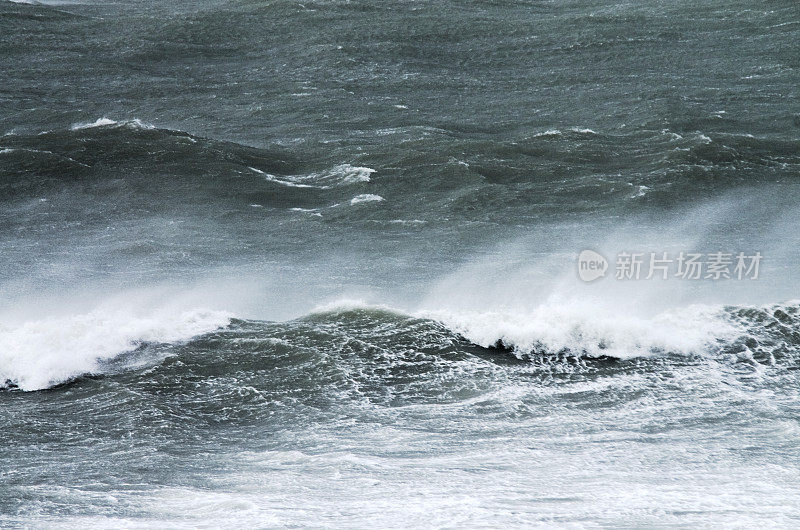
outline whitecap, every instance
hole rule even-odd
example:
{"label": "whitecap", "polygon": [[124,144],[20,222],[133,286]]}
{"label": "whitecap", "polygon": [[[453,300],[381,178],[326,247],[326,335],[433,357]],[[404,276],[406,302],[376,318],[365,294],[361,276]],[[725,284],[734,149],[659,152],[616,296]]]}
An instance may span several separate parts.
{"label": "whitecap", "polygon": [[104,117],[102,117],[93,122],[78,123],[71,125],[70,129],[74,131],[77,130],[92,128],[113,125],[119,124],[114,120]]}
{"label": "whitecap", "polygon": [[422,220],[417,219],[409,220],[398,219],[394,219],[389,221],[390,224],[413,225],[418,225],[425,224],[426,222]]}
{"label": "whitecap", "polygon": [[85,122],[73,124],[70,129],[74,131],[93,128],[110,126],[125,127],[148,130],[156,128],[154,126],[144,122],[137,118],[129,119],[130,120],[117,121],[106,117],[102,117],[92,122]]}
{"label": "whitecap", "polygon": [[351,199],[350,204],[353,205],[361,203],[370,202],[380,202],[386,200],[379,195],[371,194],[361,194]]}
{"label": "whitecap", "polygon": [[547,353],[552,354],[568,351],[576,355],[609,356],[620,358],[645,357],[667,353],[700,354],[721,340],[733,340],[742,329],[725,318],[721,308],[697,305],[662,313],[651,318],[615,315],[603,316],[598,314],[597,308],[577,302],[572,304],[545,304],[535,309],[519,312],[493,311],[425,311],[420,316],[437,320],[474,343],[483,347],[492,347],[499,343],[514,350],[519,355]]}
{"label": "whitecap", "polygon": [[551,129],[546,131],[534,134],[533,137],[535,138],[540,137],[544,137],[561,136],[562,134],[561,130],[555,129]]}
{"label": "whitecap", "polygon": [[312,188],[316,186],[313,186],[299,183],[289,180],[281,179],[276,176],[253,167],[249,167],[247,168],[263,176],[266,180],[282,185],[289,187],[304,188]]}
{"label": "whitecap", "polygon": [[640,185],[636,186],[631,183],[628,184],[637,188],[634,192],[633,192],[627,197],[632,199],[641,197],[645,196],[647,192],[652,188],[644,185]]}
{"label": "whitecap", "polygon": [[364,166],[354,166],[350,164],[340,164],[326,171],[317,173],[313,173],[304,177],[304,180],[311,180],[320,184],[320,187],[327,188],[342,185],[348,185],[356,183],[367,182],[371,181],[371,176],[377,170]]}
{"label": "whitecap", "polygon": [[253,167],[249,167],[249,169],[264,176],[268,180],[287,186],[305,188],[329,189],[340,186],[344,186],[358,183],[369,182],[371,174],[377,170],[367,167],[355,166],[348,164],[340,164],[330,169],[320,172],[316,172],[305,175],[291,175],[282,177],[278,177]]}
{"label": "whitecap", "polygon": [[98,310],[90,313],[28,321],[12,326],[0,325],[0,385],[9,382],[26,391],[38,390],[62,383],[84,374],[99,372],[101,361],[110,359],[135,348],[140,342],[172,343],[185,340],[228,324],[231,315],[219,311],[196,310],[177,313],[170,311],[159,311],[143,317],[124,310],[116,311],[102,311]]}

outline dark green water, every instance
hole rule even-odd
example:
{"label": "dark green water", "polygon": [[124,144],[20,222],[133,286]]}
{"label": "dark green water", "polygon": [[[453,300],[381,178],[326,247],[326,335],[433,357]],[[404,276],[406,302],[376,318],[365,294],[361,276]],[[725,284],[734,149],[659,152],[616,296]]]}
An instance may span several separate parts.
{"label": "dark green water", "polygon": [[[0,526],[194,527],[199,526],[425,527],[484,526],[796,526],[800,521],[800,379],[800,231],[800,9],[795,2],[442,1],[0,2]],[[763,254],[759,279],[602,280],[585,284],[575,275],[576,255],[593,248],[611,260],[620,252]]]}

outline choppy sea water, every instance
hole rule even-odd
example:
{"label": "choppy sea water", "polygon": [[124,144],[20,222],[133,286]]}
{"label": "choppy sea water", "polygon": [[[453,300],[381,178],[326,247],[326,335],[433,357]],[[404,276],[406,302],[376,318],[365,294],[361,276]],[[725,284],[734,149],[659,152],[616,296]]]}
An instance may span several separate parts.
{"label": "choppy sea water", "polygon": [[[258,526],[404,527],[505,526],[796,526],[800,521],[800,304],[797,220],[800,209],[800,14],[794,1],[750,2],[448,1],[0,2],[0,525],[133,527]],[[615,256],[723,252],[763,256],[758,277],[615,279]],[[586,284],[576,274],[576,255],[589,248],[610,260],[608,277]]]}

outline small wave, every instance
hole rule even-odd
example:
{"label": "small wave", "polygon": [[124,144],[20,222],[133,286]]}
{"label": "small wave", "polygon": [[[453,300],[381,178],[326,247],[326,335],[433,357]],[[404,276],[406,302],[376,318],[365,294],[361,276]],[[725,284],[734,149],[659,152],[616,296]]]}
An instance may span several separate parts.
{"label": "small wave", "polygon": [[[531,138],[541,138],[560,137],[564,135],[564,131],[557,129],[550,129],[545,131],[534,134]],[[566,130],[572,133],[574,133],[585,135],[597,135],[597,132],[589,128],[571,127]]]}
{"label": "small wave", "polygon": [[78,123],[71,126],[71,130],[78,130],[99,127],[111,125],[115,125],[119,122],[103,117],[98,119],[94,122]]}
{"label": "small wave", "polygon": [[635,185],[631,183],[627,183],[631,186],[635,188],[635,189],[632,193],[628,195],[628,198],[633,199],[639,198],[645,196],[651,188],[645,185]]}
{"label": "small wave", "polygon": [[276,176],[253,167],[249,167],[247,168],[263,176],[266,180],[285,186],[289,187],[302,188],[314,188],[315,186],[304,184],[299,183],[289,180],[280,178]]}
{"label": "small wave", "polygon": [[377,170],[367,167],[353,166],[349,164],[341,164],[322,172],[316,172],[305,175],[293,175],[280,178],[254,167],[249,167],[249,169],[264,176],[267,180],[290,187],[305,188],[330,189],[336,187],[371,181],[369,176]]}
{"label": "small wave", "polygon": [[348,164],[341,164],[321,172],[316,172],[305,175],[293,177],[293,180],[305,183],[311,183],[315,187],[322,189],[328,189],[340,186],[345,186],[358,183],[369,182],[372,174],[377,170],[367,167],[355,166]]}
{"label": "small wave", "polygon": [[381,202],[385,200],[384,198],[379,195],[371,194],[362,194],[354,197],[350,200],[350,204],[354,205],[367,202]]}
{"label": "small wave", "polygon": [[73,124],[70,128],[73,131],[81,130],[100,127],[117,126],[124,126],[141,129],[153,129],[154,126],[143,122],[136,118],[120,121],[113,120],[106,117],[102,117],[93,122],[85,122]]}
{"label": "small wave", "polygon": [[197,310],[174,314],[170,312],[160,312],[144,318],[123,312],[111,313],[99,310],[87,314],[30,321],[11,327],[0,325],[0,386],[13,386],[25,391],[39,390],[63,383],[85,374],[99,372],[99,363],[133,349],[143,343],[169,343],[182,341],[226,325],[230,319],[229,314],[213,311]]}
{"label": "small wave", "polygon": [[306,208],[294,207],[289,209],[290,211],[307,214],[314,217],[322,217],[322,213],[316,208]]}
{"label": "small wave", "polygon": [[323,173],[310,175],[309,177],[321,182],[330,182],[334,185],[347,185],[362,182],[369,182],[371,179],[371,174],[376,172],[376,170],[368,167],[358,166],[353,166],[349,164],[342,164],[334,167],[327,172]]}
{"label": "small wave", "polygon": [[563,134],[560,130],[556,129],[551,129],[546,131],[534,134],[533,136],[534,138],[543,137],[551,137],[560,136]]}
{"label": "small wave", "polygon": [[389,224],[408,225],[421,225],[426,224],[426,221],[421,220],[417,219],[408,220],[400,219],[396,219],[388,221]]}

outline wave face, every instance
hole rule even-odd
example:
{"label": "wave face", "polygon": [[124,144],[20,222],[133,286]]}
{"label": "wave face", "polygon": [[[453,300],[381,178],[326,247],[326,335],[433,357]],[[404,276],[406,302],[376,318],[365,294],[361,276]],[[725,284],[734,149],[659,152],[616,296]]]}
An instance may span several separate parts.
{"label": "wave face", "polygon": [[[414,371],[432,361],[447,371],[451,360],[490,359],[500,364],[513,362],[512,358],[565,367],[575,363],[580,370],[590,364],[675,357],[708,358],[732,364],[739,362],[792,369],[800,360],[795,354],[800,346],[800,302],[786,304],[762,307],[691,307],[645,320],[631,319],[607,321],[583,318],[543,306],[536,314],[446,314],[439,320],[428,317],[429,311],[416,316],[384,308],[346,302],[285,323],[234,319],[223,313],[197,310],[174,315],[162,310],[145,319],[120,312],[96,311],[75,317],[26,322],[18,327],[1,330],[0,341],[4,353],[2,378],[7,389],[40,390],[95,376],[118,376],[123,370],[134,374],[162,370],[166,359],[178,358],[201,345],[213,345],[223,357],[236,352],[246,342],[256,348],[282,346],[290,360],[304,351],[366,349],[371,360],[342,359],[335,362],[337,371],[344,364],[365,362],[357,371],[364,381],[383,377],[374,373]],[[229,362],[209,352],[210,359],[197,359],[202,363]],[[385,386],[376,381],[376,388],[383,392]]]}
{"label": "wave face", "polygon": [[[239,527],[796,526],[799,515],[800,251],[800,120],[797,1],[773,0],[762,10],[741,0],[669,3],[400,0],[208,0],[203,2],[58,0],[0,2],[0,526]],[[616,280],[616,257],[623,253],[761,253],[759,279]],[[586,284],[577,276],[575,259],[584,249],[609,259],[608,276]]]}
{"label": "wave face", "polygon": [[[341,501],[339,493],[357,493],[347,505],[380,521],[396,516],[409,523],[421,521],[419,513],[373,513],[367,493],[414,498],[442,490],[454,496],[464,485],[482,483],[490,499],[522,484],[536,491],[578,455],[583,464],[550,491],[538,493],[545,510],[582,509],[600,512],[605,504],[592,496],[629,500],[640,511],[650,502],[598,484],[567,498],[565,489],[606,469],[608,459],[630,459],[632,447],[643,462],[626,471],[632,477],[655,470],[669,480],[682,475],[675,461],[710,474],[729,459],[769,459],[771,469],[790,469],[795,442],[781,437],[794,433],[798,382],[800,304],[765,307],[728,307],[679,315],[709,329],[729,328],[724,336],[710,336],[705,349],[667,351],[661,338],[647,338],[638,326],[621,322],[604,337],[585,335],[577,348],[552,353],[511,344],[507,324],[483,335],[504,341],[503,346],[479,347],[462,334],[435,320],[362,305],[335,306],[283,323],[236,319],[189,340],[167,342],[222,323],[217,315],[183,315],[180,323],[131,322],[102,339],[79,336],[102,327],[88,317],[68,322],[28,324],[12,336],[67,334],[75,344],[71,356],[89,341],[117,350],[138,331],[141,338],[123,353],[98,359],[86,375],[43,392],[6,391],[0,395],[17,414],[4,415],[1,426],[7,442],[2,455],[10,458],[13,448],[58,444],[62,455],[47,464],[58,487],[46,492],[33,488],[22,473],[11,476],[3,501],[6,524],[26,517],[23,491],[50,503],[67,501],[71,491],[97,488],[95,476],[107,469],[95,451],[119,455],[103,496],[90,497],[89,511],[103,505],[104,513],[89,516],[106,522],[145,519],[193,521],[232,519],[236,521],[313,522]],[[693,452],[698,434],[728,429],[733,422],[748,438],[784,440],[786,456],[764,455],[744,446],[710,462]],[[723,495],[727,511],[753,495],[753,489],[734,494],[722,485],[684,477],[680,494],[665,501],[675,507],[693,503],[691,495]],[[330,474],[337,494],[325,495],[313,509],[297,509],[291,501],[278,513],[264,499],[277,499],[287,489],[297,495],[319,483],[319,474]],[[650,354],[626,358],[586,355],[598,340],[611,345],[622,333],[652,341]],[[128,475],[133,468],[156,478],[161,485],[156,491],[138,486],[131,496]],[[39,422],[59,421],[59,431],[42,440],[40,429],[29,424],[34,410]],[[15,466],[42,464],[36,453],[16,452]],[[209,489],[207,478],[224,472],[226,487]],[[434,484],[416,482],[421,468],[437,477]],[[747,469],[743,481],[769,480],[758,471]],[[93,440],[94,452],[86,453],[82,445],[61,440]],[[537,474],[521,463],[538,455],[548,458],[536,461]],[[777,517],[791,516],[791,508],[775,505]],[[797,493],[786,488],[769,494],[792,498]],[[525,517],[539,518],[543,507],[537,505]],[[23,370],[41,370],[47,357]],[[37,382],[31,371],[19,387]],[[693,516],[698,521],[719,517],[713,513]],[[66,467],[78,465],[83,472],[77,476]],[[479,474],[468,462],[481,461]],[[674,487],[654,485],[656,492]],[[686,519],[678,513],[670,521]]]}

